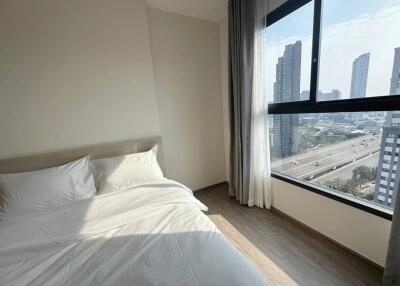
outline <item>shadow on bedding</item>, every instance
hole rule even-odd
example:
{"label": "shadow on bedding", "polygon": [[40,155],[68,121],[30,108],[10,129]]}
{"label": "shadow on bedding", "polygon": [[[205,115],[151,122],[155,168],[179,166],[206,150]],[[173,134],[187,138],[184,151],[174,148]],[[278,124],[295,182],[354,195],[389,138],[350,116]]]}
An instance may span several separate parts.
{"label": "shadow on bedding", "polygon": [[267,285],[264,279],[253,265],[227,241],[195,204],[191,203],[187,191],[181,193],[170,186],[163,188],[141,188],[103,195],[66,205],[38,214],[16,216],[0,222],[0,285],[144,285],[169,285],[174,286],[185,285]]}
{"label": "shadow on bedding", "polygon": [[89,237],[77,240],[71,238],[64,241],[53,243],[43,242],[33,246],[23,249],[23,253],[5,256],[0,252],[1,261],[0,270],[0,285],[6,285],[144,285],[169,285],[174,286],[185,285],[248,285],[255,286],[267,285],[262,277],[252,264],[227,242],[223,235],[218,232],[199,231],[183,233],[166,233],[128,234],[135,231],[128,226],[122,228],[110,230],[96,237]]}

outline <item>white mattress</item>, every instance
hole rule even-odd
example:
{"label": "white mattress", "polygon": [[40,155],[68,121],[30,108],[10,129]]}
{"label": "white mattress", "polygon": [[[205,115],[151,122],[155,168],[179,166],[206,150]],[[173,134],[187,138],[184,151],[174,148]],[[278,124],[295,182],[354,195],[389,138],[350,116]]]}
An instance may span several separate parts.
{"label": "white mattress", "polygon": [[190,191],[176,183],[164,181],[157,183],[145,185],[118,192],[103,195],[62,206],[47,211],[7,217],[0,223],[0,285],[169,285],[173,286],[186,285],[267,285],[255,267],[226,240],[216,227],[202,211],[206,208],[193,197]]}

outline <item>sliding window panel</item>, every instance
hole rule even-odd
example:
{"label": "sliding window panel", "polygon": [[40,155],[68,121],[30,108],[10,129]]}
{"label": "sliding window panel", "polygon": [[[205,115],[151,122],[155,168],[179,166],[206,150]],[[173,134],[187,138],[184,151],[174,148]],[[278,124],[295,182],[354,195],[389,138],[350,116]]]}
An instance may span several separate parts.
{"label": "sliding window panel", "polygon": [[322,17],[321,42],[319,69],[319,86],[317,94],[317,101],[325,101],[394,95],[400,95],[400,6],[398,1],[388,0],[371,1],[323,0]]}
{"label": "sliding window panel", "polygon": [[267,73],[266,80],[268,103],[274,103],[305,101],[310,99],[310,83],[313,27],[314,0],[310,2],[276,22],[267,27],[266,67]]}

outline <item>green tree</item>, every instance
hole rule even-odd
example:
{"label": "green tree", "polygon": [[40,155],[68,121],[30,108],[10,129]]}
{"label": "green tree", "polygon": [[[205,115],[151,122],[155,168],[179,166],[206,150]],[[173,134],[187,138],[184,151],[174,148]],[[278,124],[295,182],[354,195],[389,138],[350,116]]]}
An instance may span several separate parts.
{"label": "green tree", "polygon": [[368,200],[373,201],[374,199],[374,193],[372,192],[373,193],[369,193],[364,196],[365,199]]}
{"label": "green tree", "polygon": [[359,180],[363,182],[372,181],[376,179],[376,168],[362,165],[363,166],[359,166],[353,170],[353,172],[352,179]]}

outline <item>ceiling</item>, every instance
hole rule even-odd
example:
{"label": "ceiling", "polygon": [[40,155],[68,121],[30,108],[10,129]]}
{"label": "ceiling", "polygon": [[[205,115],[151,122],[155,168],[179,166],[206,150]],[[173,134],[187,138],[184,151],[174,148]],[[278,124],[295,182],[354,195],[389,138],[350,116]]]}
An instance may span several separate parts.
{"label": "ceiling", "polygon": [[216,22],[222,21],[227,14],[227,0],[147,0],[147,5],[150,7],[170,12],[184,15]]}

